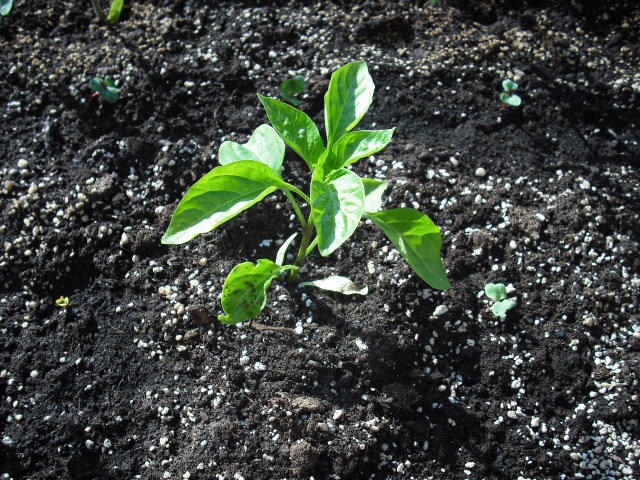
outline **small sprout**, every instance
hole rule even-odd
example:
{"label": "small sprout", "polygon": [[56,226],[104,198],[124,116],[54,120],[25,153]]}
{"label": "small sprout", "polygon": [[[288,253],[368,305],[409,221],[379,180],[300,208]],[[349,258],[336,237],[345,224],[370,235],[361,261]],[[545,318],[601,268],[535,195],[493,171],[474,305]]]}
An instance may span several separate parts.
{"label": "small sprout", "polygon": [[437,6],[438,2],[438,0],[430,0],[430,5],[433,6]]}
{"label": "small sprout", "polygon": [[292,78],[286,80],[281,84],[280,91],[280,95],[283,99],[289,103],[294,106],[298,106],[301,102],[294,96],[300,94],[304,90],[306,83],[304,77],[300,75],[297,75]]}
{"label": "small sprout", "polygon": [[59,307],[60,307],[66,310],[70,305],[70,301],[69,297],[61,296],[59,298],[55,300],[55,304]]}
{"label": "small sprout", "polygon": [[108,20],[109,22],[113,24],[117,23],[121,15],[122,10],[124,5],[124,0],[113,0],[107,17],[105,17],[101,0],[91,0],[91,2],[97,15],[99,20],[104,23]]}
{"label": "small sprout", "polygon": [[109,75],[103,78],[99,77],[94,77],[90,80],[89,85],[94,92],[91,98],[100,98],[110,103],[114,103],[118,101],[120,93],[120,89],[115,86],[115,82]]}
{"label": "small sprout", "polygon": [[512,298],[507,298],[507,293],[505,285],[501,283],[496,284],[490,283],[485,286],[485,293],[492,301],[491,311],[496,316],[503,319],[506,318],[507,311],[517,306],[517,302]]}
{"label": "small sprout", "polygon": [[521,97],[512,92],[518,89],[518,84],[510,79],[505,79],[502,83],[503,92],[500,95],[500,99],[503,105],[509,106],[516,107],[520,106],[522,102]]}
{"label": "small sprout", "polygon": [[4,17],[8,15],[10,12],[12,8],[13,4],[13,0],[0,0],[0,17]]}

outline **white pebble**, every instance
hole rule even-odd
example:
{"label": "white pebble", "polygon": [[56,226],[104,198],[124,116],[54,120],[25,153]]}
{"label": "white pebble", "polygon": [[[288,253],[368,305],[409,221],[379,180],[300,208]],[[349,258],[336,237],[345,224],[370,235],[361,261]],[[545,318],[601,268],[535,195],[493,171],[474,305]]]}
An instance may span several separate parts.
{"label": "white pebble", "polygon": [[254,365],[254,369],[258,371],[266,371],[268,367],[261,362],[256,362]]}
{"label": "white pebble", "polygon": [[29,163],[27,160],[23,159],[19,159],[17,163],[18,167],[21,168],[27,168],[29,164]]}
{"label": "white pebble", "polygon": [[445,305],[438,305],[435,309],[433,313],[433,316],[437,316],[436,317],[444,315],[448,312],[448,307]]}
{"label": "white pebble", "polygon": [[33,378],[34,378],[38,377],[39,373],[37,370],[32,370],[30,373],[30,377]]}
{"label": "white pebble", "polygon": [[480,167],[476,169],[475,174],[476,176],[481,177],[485,177],[487,173],[485,169],[481,167]]}
{"label": "white pebble", "polygon": [[340,420],[344,415],[344,410],[340,409],[337,409],[333,414],[333,420],[336,421]]}

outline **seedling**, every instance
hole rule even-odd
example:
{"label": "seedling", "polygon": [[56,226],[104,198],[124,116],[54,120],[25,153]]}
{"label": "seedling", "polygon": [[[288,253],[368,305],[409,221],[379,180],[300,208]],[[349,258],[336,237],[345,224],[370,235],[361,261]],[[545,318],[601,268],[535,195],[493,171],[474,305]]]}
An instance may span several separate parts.
{"label": "seedling", "polygon": [[292,78],[286,80],[281,84],[280,91],[280,96],[287,102],[294,106],[298,106],[301,102],[294,96],[300,94],[304,90],[306,83],[304,77],[300,75],[297,75]]}
{"label": "seedling", "polygon": [[70,305],[70,301],[69,297],[61,296],[59,298],[55,300],[55,304],[59,307],[63,308],[65,311]]}
{"label": "seedling", "polygon": [[504,106],[509,106],[516,107],[520,106],[522,101],[520,97],[513,92],[518,89],[518,84],[510,79],[505,79],[502,83],[503,92],[500,95],[500,100]]}
{"label": "seedling", "polygon": [[507,311],[517,306],[517,302],[512,298],[507,298],[507,293],[505,285],[502,283],[495,284],[489,282],[485,287],[485,293],[492,301],[491,311],[496,316],[503,319],[506,318]]}
{"label": "seedling", "polygon": [[13,5],[13,0],[0,0],[0,17],[4,18],[6,16],[10,13]]}
{"label": "seedling", "polygon": [[112,103],[118,102],[120,91],[115,85],[115,83],[109,75],[103,78],[99,77],[94,77],[90,80],[89,85],[94,92],[92,95],[91,99],[99,98],[105,101]]}
{"label": "seedling", "polygon": [[[258,95],[273,126],[261,125],[255,130],[246,144],[225,141],[220,147],[218,156],[220,164],[195,183],[182,198],[162,239],[163,244],[181,244],[218,227],[277,191],[281,191],[290,202],[300,223],[302,234],[294,264],[285,264],[286,250],[295,240],[295,233],[281,246],[274,261],[267,259],[242,263],[233,268],[223,285],[222,304],[225,314],[218,317],[221,322],[233,324],[252,319],[261,313],[267,303],[267,290],[273,280],[288,273],[290,282],[296,282],[301,264],[317,248],[321,256],[329,256],[350,238],[364,217],[379,226],[417,274],[433,288],[445,290],[451,288],[440,258],[441,231],[428,216],[410,208],[398,208],[381,211],[383,193],[388,185],[387,181],[361,177],[347,167],[366,157],[382,150],[391,140],[394,129],[352,131],[366,113],[373,99],[374,86],[365,62],[354,62],[346,65],[334,72],[324,99],[325,111],[326,147],[317,127],[306,113],[274,98]],[[285,143],[305,161],[311,173],[310,191],[306,193],[282,179],[281,170],[285,152]],[[365,294],[366,290],[357,288],[347,278],[333,277],[305,284],[343,293]],[[305,203],[309,211],[303,215]]]}
{"label": "seedling", "polygon": [[121,15],[122,10],[124,5],[124,0],[113,0],[107,18],[105,18],[101,0],[91,0],[92,4],[97,15],[100,21],[104,23],[108,20],[109,22],[113,24],[117,23]]}

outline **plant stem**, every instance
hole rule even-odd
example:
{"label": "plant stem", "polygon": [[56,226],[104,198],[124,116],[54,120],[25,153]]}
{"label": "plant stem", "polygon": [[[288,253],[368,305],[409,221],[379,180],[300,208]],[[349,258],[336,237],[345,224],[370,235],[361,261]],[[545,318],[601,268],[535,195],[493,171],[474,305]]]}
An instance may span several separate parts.
{"label": "plant stem", "polygon": [[285,190],[283,190],[284,193],[291,203],[294,210],[300,222],[303,229],[303,230],[306,229],[307,223],[307,222],[294,196],[289,191]]}
{"label": "plant stem", "polygon": [[[307,223],[296,259],[294,263],[295,266],[300,267],[306,257],[307,253],[307,249],[312,235],[315,227],[313,219],[310,213]],[[299,268],[295,270],[292,270],[291,274],[289,278],[289,282],[292,283],[296,282],[298,276]]]}
{"label": "plant stem", "polygon": [[289,186],[292,187],[291,190],[291,191],[295,193],[301,197],[306,203],[310,205],[311,203],[311,199],[299,189],[297,187]]}
{"label": "plant stem", "polygon": [[316,246],[318,242],[318,237],[316,236],[307,249],[305,255],[305,257],[310,255],[310,254]]}
{"label": "plant stem", "polygon": [[101,0],[91,0],[94,9],[98,17],[101,22],[106,22],[106,19],[103,12]]}

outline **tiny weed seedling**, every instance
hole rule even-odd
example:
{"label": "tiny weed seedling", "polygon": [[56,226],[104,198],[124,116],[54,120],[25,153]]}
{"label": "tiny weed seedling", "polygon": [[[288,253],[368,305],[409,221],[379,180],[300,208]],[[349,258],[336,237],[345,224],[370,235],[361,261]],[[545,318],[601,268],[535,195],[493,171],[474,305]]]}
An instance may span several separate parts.
{"label": "tiny weed seedling", "polygon": [[90,80],[89,85],[94,92],[91,97],[92,99],[97,98],[101,99],[110,103],[114,103],[118,101],[120,93],[120,89],[116,88],[114,80],[109,76],[103,78],[99,77],[94,77]]}
{"label": "tiny weed seedling", "polygon": [[492,303],[491,310],[494,315],[502,319],[506,318],[507,311],[517,306],[517,302],[512,298],[507,298],[507,293],[505,285],[502,283],[494,284],[489,282],[485,287],[485,294],[491,299]]}
{"label": "tiny weed seedling", "polygon": [[120,18],[124,4],[124,0],[113,0],[107,17],[105,17],[101,0],[91,0],[93,6],[97,16],[100,21],[104,23],[107,21],[113,24],[117,23]]}
{"label": "tiny weed seedling", "polygon": [[513,92],[518,89],[518,84],[510,79],[505,79],[502,83],[503,92],[500,95],[500,100],[504,106],[516,107],[520,106],[522,101],[520,97]]}
{"label": "tiny weed seedling", "polygon": [[55,300],[55,304],[59,307],[65,310],[70,306],[70,301],[69,297],[61,296],[59,298]]}
{"label": "tiny weed seedling", "polygon": [[13,0],[0,0],[0,18],[3,18],[8,15],[11,11],[13,4]]}
{"label": "tiny weed seedling", "polygon": [[[440,257],[441,231],[427,215],[409,208],[381,210],[383,194],[388,185],[387,181],[361,177],[347,167],[364,158],[380,151],[390,142],[394,129],[352,131],[366,113],[373,99],[374,86],[365,62],[354,62],[346,65],[334,72],[324,99],[325,113],[326,145],[311,118],[304,112],[274,98],[258,95],[272,125],[260,125],[245,144],[226,141],[220,146],[218,158],[220,164],[195,183],[182,198],[162,239],[163,244],[182,244],[225,223],[276,191],[281,191],[289,201],[300,223],[302,234],[293,264],[285,264],[286,250],[295,241],[297,234],[291,235],[280,248],[274,261],[267,259],[242,263],[233,268],[224,282],[221,302],[225,314],[219,316],[219,320],[230,325],[252,319],[261,313],[267,303],[267,291],[273,280],[288,273],[290,282],[296,282],[301,264],[316,248],[322,256],[330,255],[351,237],[362,219],[367,219],[378,225],[416,273],[433,288],[445,290],[451,287]],[[285,153],[285,144],[298,154],[308,166],[311,176],[310,190],[307,194],[281,177],[281,169]],[[349,279],[334,276],[304,284],[347,294],[366,294],[366,290],[357,288]],[[308,215],[302,213],[306,203]]]}
{"label": "tiny weed seedling", "polygon": [[298,106],[301,102],[295,96],[300,94],[304,90],[306,83],[304,77],[300,75],[296,75],[295,77],[286,80],[281,84],[280,91],[280,96],[287,102],[294,106]]}

